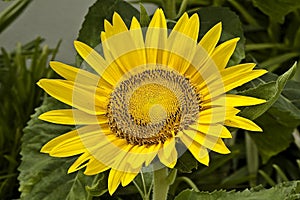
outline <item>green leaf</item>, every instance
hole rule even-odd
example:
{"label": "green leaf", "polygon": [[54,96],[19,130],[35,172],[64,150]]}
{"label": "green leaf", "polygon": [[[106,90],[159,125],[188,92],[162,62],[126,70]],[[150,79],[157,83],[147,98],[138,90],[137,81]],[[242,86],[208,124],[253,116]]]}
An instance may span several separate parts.
{"label": "green leaf", "polygon": [[264,99],[268,102],[258,105],[244,108],[240,114],[241,115],[245,117],[249,118],[253,120],[260,116],[270,108],[276,101],[279,97],[283,89],[287,82],[292,76],[295,73],[296,69],[296,64],[294,64],[289,70],[282,75],[278,77],[276,81],[271,81],[267,83],[263,80],[259,79],[260,82],[254,87],[242,92],[239,93],[246,96],[251,96],[263,99]]}
{"label": "green leaf", "polygon": [[203,37],[204,34],[217,23],[222,22],[222,33],[221,37],[220,42],[223,42],[230,39],[238,37],[240,38],[240,40],[237,45],[236,49],[229,62],[229,66],[237,64],[244,58],[245,58],[245,48],[244,50],[245,38],[243,32],[242,25],[238,16],[232,11],[228,8],[220,7],[206,7],[201,9],[200,9],[196,12],[199,14],[201,23],[200,28],[200,37]]}
{"label": "green leaf", "polygon": [[[288,81],[282,93],[282,95],[289,99],[289,101],[295,105],[299,110],[300,108],[300,82],[294,81]],[[300,68],[300,67],[298,68],[299,70]]]}
{"label": "green leaf", "polygon": [[230,191],[228,192],[223,190],[219,191],[215,191],[210,193],[208,192],[197,192],[190,190],[186,190],[180,193],[174,200],[230,200],[234,199],[243,200],[264,200],[268,199],[277,200],[294,200],[300,198],[299,191],[300,193],[300,181],[292,181],[276,185],[276,186],[269,189],[265,189],[261,187],[257,187],[249,190],[248,189],[241,192]]}
{"label": "green leaf", "polygon": [[86,190],[87,190],[89,194],[87,194],[91,196],[95,196],[97,197],[101,196],[108,191],[107,182],[107,176],[103,173],[96,175],[91,186],[86,186]]}
{"label": "green leaf", "polygon": [[149,15],[148,15],[146,10],[144,6],[142,6],[144,5],[140,3],[140,11],[141,9],[140,16],[140,21],[141,27],[147,27],[149,24],[150,23],[150,19]]}
{"label": "green leaf", "polygon": [[104,21],[105,19],[111,22],[112,18],[114,12],[118,12],[128,27],[134,15],[139,20],[139,12],[132,6],[128,3],[122,0],[98,0],[95,4],[90,7],[88,13],[85,17],[85,19],[79,32],[78,40],[83,42],[93,47],[100,44],[100,34],[104,29]]}
{"label": "green leaf", "polygon": [[300,8],[300,3],[299,1],[291,0],[252,0],[254,5],[254,6],[258,7],[261,11],[267,15],[272,19],[280,23],[283,23],[284,21],[284,17],[289,13],[297,9],[298,8]]}
{"label": "green leaf", "polygon": [[24,11],[31,1],[32,0],[19,0],[15,2],[6,9],[0,13],[0,33],[6,29],[12,22],[16,20],[17,17]]}
{"label": "green leaf", "polygon": [[265,164],[272,156],[274,156],[288,148],[291,143],[292,141],[293,143],[292,131],[293,133],[294,128],[288,127],[281,124],[274,118],[275,117],[268,112],[257,118],[257,122],[262,129],[263,129],[263,133],[250,133],[250,136],[255,143],[260,154],[262,158],[262,162]]}
{"label": "green leaf", "polygon": [[191,173],[193,169],[196,169],[198,165],[198,162],[189,151],[186,151],[177,161],[175,168],[179,170],[179,172],[186,173]]}
{"label": "green leaf", "polygon": [[66,106],[59,102],[51,98],[46,98],[42,106],[38,108],[32,118],[29,122],[27,127],[24,130],[24,134],[22,140],[22,148],[21,152],[22,158],[22,162],[19,168],[20,174],[18,178],[20,182],[21,199],[39,200],[68,199],[86,199],[87,195],[85,188],[86,185],[91,185],[93,178],[92,176],[84,176],[81,171],[67,175],[67,170],[74,161],[74,157],[68,158],[54,158],[46,154],[41,153],[40,150],[42,146],[53,138],[66,132],[72,129],[70,126],[57,125],[44,122],[38,119],[39,115],[49,110],[66,108]]}

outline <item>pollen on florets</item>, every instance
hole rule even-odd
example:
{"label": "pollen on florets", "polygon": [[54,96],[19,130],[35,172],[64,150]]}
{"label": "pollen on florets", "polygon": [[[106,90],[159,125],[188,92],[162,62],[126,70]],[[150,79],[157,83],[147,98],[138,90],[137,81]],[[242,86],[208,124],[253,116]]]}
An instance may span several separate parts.
{"label": "pollen on florets", "polygon": [[201,108],[201,100],[200,96],[196,91],[187,78],[174,71],[160,67],[146,70],[131,76],[123,81],[115,88],[110,97],[110,101],[107,108],[107,115],[109,120],[109,124],[112,131],[117,137],[125,139],[129,144],[138,145],[143,145],[148,146],[153,144],[164,143],[168,138],[172,137],[189,125],[195,122]]}

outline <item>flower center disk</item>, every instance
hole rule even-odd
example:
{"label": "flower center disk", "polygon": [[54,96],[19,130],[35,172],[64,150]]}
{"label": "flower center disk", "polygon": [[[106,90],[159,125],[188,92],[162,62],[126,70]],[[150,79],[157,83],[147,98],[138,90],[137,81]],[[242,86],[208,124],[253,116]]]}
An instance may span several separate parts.
{"label": "flower center disk", "polygon": [[195,88],[191,85],[189,80],[177,72],[161,66],[145,70],[141,72],[130,75],[125,80],[121,81],[111,94],[107,113],[111,130],[117,137],[126,139],[129,144],[150,146],[151,145],[165,142],[169,137],[174,137],[179,131],[196,122],[201,106],[200,95],[196,92]]}

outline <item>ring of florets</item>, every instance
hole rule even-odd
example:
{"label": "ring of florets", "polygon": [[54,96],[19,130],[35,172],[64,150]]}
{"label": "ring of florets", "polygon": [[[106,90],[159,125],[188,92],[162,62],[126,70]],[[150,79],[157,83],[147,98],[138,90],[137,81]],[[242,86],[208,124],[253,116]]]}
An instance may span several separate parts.
{"label": "ring of florets", "polygon": [[110,129],[117,137],[125,139],[129,144],[149,146],[155,144],[164,143],[167,139],[176,135],[180,131],[187,128],[191,124],[195,123],[199,115],[201,108],[201,96],[196,91],[195,87],[191,84],[190,80],[177,72],[168,68],[160,66],[150,69],[146,69],[141,72],[130,75],[119,83],[111,93],[107,110],[107,116],[109,120]]}

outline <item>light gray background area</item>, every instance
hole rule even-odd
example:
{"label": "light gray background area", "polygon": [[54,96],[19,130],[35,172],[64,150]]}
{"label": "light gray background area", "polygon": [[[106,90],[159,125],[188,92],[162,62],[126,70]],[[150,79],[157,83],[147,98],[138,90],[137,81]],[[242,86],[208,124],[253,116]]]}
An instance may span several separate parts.
{"label": "light gray background area", "polygon": [[[62,39],[62,44],[57,55],[56,60],[62,61],[69,64],[74,63],[74,59],[75,51],[73,47],[73,42],[77,37],[77,35],[89,7],[94,4],[95,0],[34,0],[27,8],[24,13],[3,32],[0,35],[0,47],[10,50],[16,46],[17,42],[26,43],[34,39],[39,36],[46,39],[44,43],[54,48],[59,40]],[[0,1],[0,12],[6,8],[12,2],[6,2]],[[152,14],[155,8],[153,5],[145,5],[148,13]]]}

